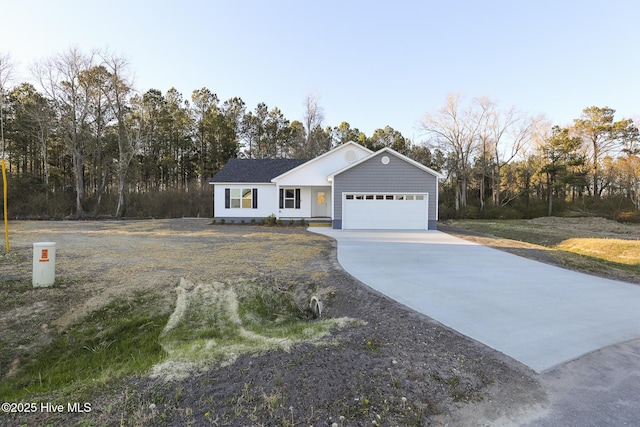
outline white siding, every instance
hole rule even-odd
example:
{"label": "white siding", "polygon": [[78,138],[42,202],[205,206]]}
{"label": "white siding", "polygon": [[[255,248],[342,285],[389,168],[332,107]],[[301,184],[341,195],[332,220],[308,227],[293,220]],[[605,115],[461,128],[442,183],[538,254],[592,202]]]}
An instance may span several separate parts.
{"label": "white siding", "polygon": [[355,144],[346,144],[336,148],[329,152],[299,167],[295,170],[289,172],[277,180],[279,187],[308,186],[325,186],[329,185],[327,177],[337,171],[371,154],[371,152],[360,146]]}
{"label": "white siding", "polygon": [[[311,198],[312,196],[310,187],[302,187],[294,185],[289,186],[282,186],[279,188],[300,188],[300,208],[298,209],[290,208],[292,209],[277,209],[276,214],[279,218],[306,218],[311,217]],[[276,207],[279,207],[279,194],[276,194],[275,198],[276,202]]]}
{"label": "white siding", "polygon": [[[214,217],[219,218],[264,218],[273,214],[278,216],[278,193],[275,184],[266,184],[244,183],[236,184],[216,183],[214,187]],[[252,188],[258,188],[258,209],[246,208],[225,208],[225,188],[233,189]]]}

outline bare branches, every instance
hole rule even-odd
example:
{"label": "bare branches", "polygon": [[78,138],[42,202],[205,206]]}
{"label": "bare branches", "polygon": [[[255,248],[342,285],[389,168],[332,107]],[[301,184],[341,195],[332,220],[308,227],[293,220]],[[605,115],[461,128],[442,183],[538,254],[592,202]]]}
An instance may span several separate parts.
{"label": "bare branches", "polygon": [[13,65],[9,53],[0,53],[0,139],[2,143],[2,158],[4,158],[5,152],[4,129],[4,99],[6,90],[11,80],[13,72]]}
{"label": "bare branches", "polygon": [[494,202],[499,204],[501,187],[500,180],[502,167],[513,160],[524,151],[530,142],[534,128],[534,120],[514,108],[500,109],[497,103],[486,97],[475,98],[467,105],[463,107],[460,95],[449,94],[445,106],[434,114],[426,114],[419,127],[426,132],[428,144],[449,154],[452,161],[450,173],[456,181],[456,210],[466,205],[467,184],[472,178],[474,155],[479,161],[479,174],[481,210],[484,206],[485,180],[489,176],[492,181],[491,186]]}
{"label": "bare branches", "polygon": [[11,56],[7,53],[0,53],[0,92],[4,93],[7,90],[8,86],[13,79],[14,65],[11,59]]}

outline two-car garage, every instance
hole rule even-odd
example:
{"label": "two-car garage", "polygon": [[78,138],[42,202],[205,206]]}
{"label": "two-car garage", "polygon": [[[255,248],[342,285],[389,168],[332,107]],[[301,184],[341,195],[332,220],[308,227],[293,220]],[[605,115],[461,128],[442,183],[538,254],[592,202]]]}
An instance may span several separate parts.
{"label": "two-car garage", "polygon": [[343,193],[342,210],[342,229],[408,229],[423,230],[428,229],[428,212],[429,198],[427,193]]}

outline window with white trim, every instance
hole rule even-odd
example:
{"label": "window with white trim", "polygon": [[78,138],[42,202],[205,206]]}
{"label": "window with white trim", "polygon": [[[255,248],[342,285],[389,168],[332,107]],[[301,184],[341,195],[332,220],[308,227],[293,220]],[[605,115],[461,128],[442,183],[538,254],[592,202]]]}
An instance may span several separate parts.
{"label": "window with white trim", "polygon": [[257,188],[225,188],[225,208],[229,209],[230,208],[236,209],[240,208],[247,209],[257,209]]}
{"label": "window with white trim", "polygon": [[300,209],[301,201],[301,188],[280,188],[279,193],[279,209]]}
{"label": "window with white trim", "polygon": [[290,209],[295,207],[295,190],[293,189],[284,189],[284,208]]}

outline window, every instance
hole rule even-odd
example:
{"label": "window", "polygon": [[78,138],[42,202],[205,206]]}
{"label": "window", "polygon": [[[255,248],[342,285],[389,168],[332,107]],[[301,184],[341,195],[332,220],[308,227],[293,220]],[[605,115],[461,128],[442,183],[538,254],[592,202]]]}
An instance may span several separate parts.
{"label": "window", "polygon": [[346,194],[345,197],[346,200],[381,200],[412,201],[425,200],[425,195],[419,194]]}
{"label": "window", "polygon": [[252,206],[252,190],[250,189],[242,189],[242,208],[251,208]]}
{"label": "window", "polygon": [[298,188],[282,188],[279,190],[280,196],[280,201],[279,205],[280,209],[300,209],[301,199],[301,190]]}
{"label": "window", "polygon": [[225,191],[225,209],[234,208],[257,209],[258,204],[257,188],[235,188],[231,189],[227,188]]}
{"label": "window", "polygon": [[231,192],[231,208],[240,208],[241,206],[241,198],[242,190],[240,189],[232,189]]}
{"label": "window", "polygon": [[295,207],[295,190],[291,189],[285,189],[284,200],[284,208],[290,209]]}

